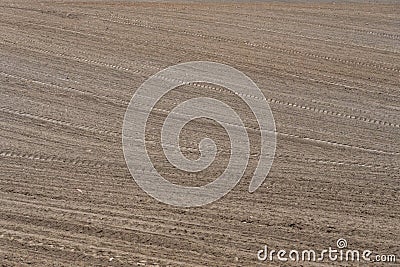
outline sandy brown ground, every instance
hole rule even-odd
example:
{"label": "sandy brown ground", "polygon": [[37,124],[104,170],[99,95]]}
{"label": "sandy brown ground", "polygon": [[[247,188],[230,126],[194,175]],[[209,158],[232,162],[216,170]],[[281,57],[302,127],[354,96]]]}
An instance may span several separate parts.
{"label": "sandy brown ground", "polygon": [[[376,254],[395,254],[400,261],[400,208],[399,204],[400,152],[400,6],[396,4],[293,4],[284,3],[187,4],[88,2],[0,1],[0,36],[0,266],[253,266],[267,264],[258,262],[256,252],[265,245],[275,249],[323,249],[336,246],[337,238],[346,238],[351,249],[370,249]],[[257,142],[251,144],[255,152],[245,176],[233,191],[218,201],[200,208],[176,208],[157,202],[138,187],[130,175],[124,160],[121,141],[122,122],[126,108],[137,87],[151,75],[168,66],[193,60],[205,60],[225,63],[242,71],[255,81],[267,98],[275,117],[278,141],[276,155],[271,172],[262,186],[253,195],[247,192],[252,169],[257,161]],[[226,166],[229,145],[223,131],[214,122],[198,120],[187,126],[181,140],[187,156],[195,158],[198,137],[208,134],[221,144],[219,161],[201,175],[186,175],[171,169],[156,146],[149,148],[157,169],[175,183],[199,186],[210,181]],[[197,95],[213,96],[229,102],[246,116],[246,108],[230,94],[188,86],[177,90],[164,98],[152,115],[148,139],[157,139],[157,129],[173,103]],[[325,265],[391,266],[383,263],[351,263],[326,261]],[[283,263],[274,261],[270,266],[321,266],[322,263]]]}

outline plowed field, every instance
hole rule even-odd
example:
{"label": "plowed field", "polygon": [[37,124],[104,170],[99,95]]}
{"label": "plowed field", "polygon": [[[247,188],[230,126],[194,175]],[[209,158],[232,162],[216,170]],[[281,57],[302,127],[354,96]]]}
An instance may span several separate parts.
{"label": "plowed field", "polygon": [[[0,6],[0,266],[223,266],[312,266],[331,265],[350,266],[360,264],[326,260],[322,262],[260,262],[256,253],[266,245],[272,249],[321,250],[336,246],[338,238],[347,239],[349,249],[370,249],[374,254],[393,254],[400,258],[400,17],[400,5],[395,3],[254,3],[148,3],[105,1],[78,2],[2,0]],[[169,66],[188,61],[212,61],[226,64],[243,72],[255,82],[266,97],[274,115],[277,133],[277,149],[271,171],[262,186],[252,194],[247,190],[257,158],[255,153],[244,176],[234,190],[212,204],[197,208],[178,208],[161,203],[147,195],[134,181],[126,165],[122,148],[122,125],[126,109],[134,92],[148,77]],[[200,174],[186,174],[172,170],[156,146],[150,148],[156,169],[174,183],[195,186],[205,185],[222,172],[229,157],[229,141],[220,126],[209,120],[199,120],[188,124],[181,136],[183,153],[189,158],[198,158],[198,138],[207,134],[221,146],[216,163]],[[199,95],[217,98],[247,112],[240,101],[225,91],[187,85],[166,96],[152,113],[149,140],[158,139],[162,120],[175,103]],[[364,266],[391,266],[387,263],[363,263]]]}

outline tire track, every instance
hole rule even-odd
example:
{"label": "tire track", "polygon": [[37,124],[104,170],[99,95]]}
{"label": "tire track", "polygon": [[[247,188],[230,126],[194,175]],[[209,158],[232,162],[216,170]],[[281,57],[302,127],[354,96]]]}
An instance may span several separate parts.
{"label": "tire track", "polygon": [[[332,146],[345,148],[362,151],[372,153],[391,155],[395,156],[400,155],[400,152],[388,151],[387,151],[360,146],[350,145],[351,144],[342,143],[332,140],[327,140],[317,139],[309,137],[305,137],[293,134],[277,131],[276,134],[281,136],[304,140],[312,143],[316,143],[328,145]],[[152,109],[166,114],[169,114],[170,112],[171,111],[167,110],[156,108]],[[246,129],[254,131],[259,131],[259,129],[255,128],[245,127]]]}
{"label": "tire track", "polygon": [[[294,74],[286,73],[285,75],[295,78],[308,81],[319,83],[327,84],[340,87],[348,88],[374,93],[374,91],[368,90],[358,87],[320,80],[312,78],[309,78]],[[336,105],[331,103],[319,101],[313,99],[312,102],[320,105],[329,106],[340,109],[344,108],[364,114],[369,113],[365,110],[351,107]],[[104,99],[104,96],[97,95],[91,92],[87,91],[82,91],[75,88],[69,87],[63,87],[66,89],[84,94],[88,94],[96,97]],[[296,95],[292,95],[284,93],[276,92],[268,89],[264,89],[270,92],[282,95],[296,98],[309,103],[310,100]],[[56,54],[55,52],[47,50],[33,50],[33,51],[46,54],[52,55],[54,56],[55,54],[63,58],[64,53],[60,53]],[[0,75],[4,75],[5,76],[23,80],[28,82],[28,79],[22,77],[9,74],[0,71]],[[134,73],[150,76],[153,73],[140,70],[135,70]],[[151,66],[147,64],[143,64],[144,67],[158,71],[163,68],[160,67]],[[116,99],[108,98],[107,100],[117,104],[128,104]],[[382,116],[392,119],[397,119],[398,117],[393,115],[387,114],[382,114]],[[111,63],[104,63],[107,65],[103,65],[99,60],[94,62],[99,65],[104,66],[115,65]],[[35,80],[29,80],[30,81],[41,85],[45,85],[45,83]],[[321,76],[333,79],[336,78],[328,75],[320,74]],[[52,76],[47,74],[46,77],[52,77],[56,79],[61,79],[58,77]],[[399,96],[385,93],[389,96],[398,98]],[[57,87],[61,87],[55,84],[47,84],[50,86]],[[30,72],[42,75],[42,73],[36,72],[31,70]],[[132,70],[126,67],[125,71],[130,71]],[[380,88],[384,87],[377,85],[373,86]],[[80,83],[77,81],[70,81],[78,84]],[[118,69],[122,69],[125,67],[121,67]],[[343,79],[341,80],[348,81]]]}
{"label": "tire track", "polygon": [[[34,40],[38,36],[33,34],[32,35],[29,31],[25,31],[21,29],[17,28],[10,27],[14,33],[18,30],[24,37],[29,37],[29,39],[25,39],[20,36],[13,36],[14,40],[16,39],[20,42],[32,44],[36,44],[36,47],[30,46],[25,46],[23,49],[37,49],[44,46],[44,47],[51,48],[54,50],[62,50],[66,52],[70,52],[70,55],[78,52],[82,54],[88,58],[93,57],[100,57],[104,60],[108,59],[102,54],[98,54],[98,47],[86,46],[84,47],[94,53],[91,54],[85,51],[73,49],[68,46],[71,40],[66,42],[65,38],[57,38],[57,36],[53,36],[52,40],[57,40],[61,42],[65,42],[64,46],[46,42],[40,39]],[[155,69],[157,68],[147,63],[141,62],[140,63],[141,68],[144,66],[150,69]],[[16,42],[7,40],[3,37],[4,42],[3,45],[7,42],[12,43],[13,47],[21,46]],[[122,59],[118,59],[123,63],[128,65],[133,62],[130,62]],[[115,41],[115,39],[107,36],[103,38],[111,41]],[[78,43],[82,39],[75,39]],[[66,53],[59,53],[64,55]],[[133,68],[133,65],[129,66]],[[40,40],[41,42],[37,41]]]}
{"label": "tire track", "polygon": [[[240,41],[235,39],[224,37],[220,37],[199,33],[195,33],[187,31],[180,31],[171,29],[152,26],[145,23],[139,20],[132,20],[126,17],[111,15],[111,18],[122,20],[126,21],[119,21],[110,19],[96,15],[90,14],[84,14],[104,21],[147,28],[150,29],[170,32],[209,39],[234,43],[240,45],[242,44],[252,47],[262,48],[270,50],[274,50],[279,51],[283,53],[295,55],[303,55],[311,58],[315,58],[330,61],[339,62],[345,64],[356,66],[364,66],[378,69],[386,71],[394,71],[400,73],[400,69],[393,67],[387,67],[380,64],[381,63],[373,62],[374,63],[361,62],[356,58],[357,61],[338,58],[331,56],[327,56],[319,55],[312,53],[299,51],[294,49],[286,49],[278,47],[274,47],[270,45],[262,44],[258,44],[252,43],[248,41]],[[97,35],[80,32],[57,27],[52,27],[45,25],[37,23],[30,22],[29,25],[35,25],[46,28],[53,28],[62,31],[66,31],[77,34],[85,34],[89,36],[95,36],[99,38],[99,36]],[[12,15],[21,17],[26,18],[26,17],[18,15],[12,14]]]}
{"label": "tire track", "polygon": [[129,104],[129,102],[124,100],[108,96],[107,96],[96,94],[90,91],[83,90],[77,89],[78,88],[67,86],[69,87],[62,86],[52,83],[42,82],[40,81],[19,76],[10,74],[0,71],[0,75],[7,77],[32,83],[42,86],[54,88],[65,91],[69,91],[72,92],[77,93],[80,95],[90,96],[98,99],[105,100],[108,102],[113,103],[113,104],[125,107]]}
{"label": "tire track", "polygon": [[[344,46],[358,48],[363,48],[365,49],[391,53],[396,54],[400,54],[398,51],[384,49],[371,46],[362,45],[354,43],[349,43],[343,42],[336,40],[326,39],[315,37],[308,36],[291,32],[286,32],[269,29],[262,27],[253,27],[242,24],[225,22],[214,20],[210,22],[210,20],[205,20],[198,17],[194,21],[200,22],[205,24],[218,25],[228,26],[236,28],[240,28],[248,30],[254,30],[271,33],[287,36],[298,38],[302,38],[304,39],[326,43],[334,44],[337,46]],[[194,20],[192,16],[190,18],[186,17],[178,17],[175,15],[170,15],[163,13],[146,13],[140,12],[141,15],[157,17],[161,16],[176,20],[178,19],[191,22]],[[180,10],[179,14],[183,14],[189,16],[194,14],[185,13]]]}
{"label": "tire track", "polygon": [[[267,100],[271,103],[275,103],[281,105],[288,106],[293,108],[302,109],[318,113],[340,117],[348,119],[357,120],[368,123],[392,127],[396,128],[400,128],[399,124],[392,123],[387,121],[371,119],[359,116],[349,115],[344,113],[332,111],[327,110],[303,105],[296,103],[282,101],[275,99],[270,98],[266,99],[260,99],[257,97],[252,95],[236,93],[233,94],[243,97],[255,99],[259,101],[263,101]],[[225,89],[225,90],[211,86],[198,83],[188,83],[191,85],[220,92],[228,93],[232,94],[232,91]],[[167,78],[169,77],[164,77],[158,74],[155,75],[158,77],[166,81],[173,81],[177,82],[184,83],[184,82],[177,79]]]}
{"label": "tire track", "polygon": [[[67,32],[76,35],[89,37],[93,37],[97,39],[97,40],[101,39],[100,40],[104,39],[103,37],[98,35],[80,31],[68,29],[61,27],[57,27],[39,23],[33,22],[29,22],[25,21],[21,23],[23,23],[25,27],[28,25],[42,27],[40,28],[45,28],[54,30],[58,31]],[[30,17],[22,16],[22,15],[6,13],[0,12],[1,15],[2,13],[2,16],[7,15],[11,15],[11,16],[23,18],[28,19],[26,18],[31,19]],[[0,22],[3,23],[5,22]]]}
{"label": "tire track", "polygon": [[[1,107],[0,110],[7,112],[10,114],[18,115],[39,120],[64,126],[72,127],[100,134],[104,134],[116,137],[120,135],[115,132],[104,130],[98,129],[94,127],[87,126],[70,123],[71,122],[62,121],[51,118],[35,115]],[[296,135],[285,133],[280,132],[276,133],[283,136],[296,138],[314,142],[347,148],[355,149],[370,152],[381,154],[395,155],[399,155],[399,152],[385,151],[341,143],[334,141],[330,141],[311,138],[307,137],[303,137]],[[362,121],[383,125],[393,126],[398,128],[400,126],[393,124],[391,125],[382,121],[372,120],[360,117],[357,117],[340,113],[328,111],[326,110],[313,108],[306,106],[300,105],[296,103],[284,102],[274,99],[268,99],[269,102],[307,110],[330,115],[342,116],[352,119],[358,118]],[[221,93],[221,89],[201,84],[193,83],[193,85],[203,88],[215,90]],[[249,97],[254,98],[261,101],[261,100],[253,96],[243,95],[243,97]],[[168,114],[169,111],[160,109],[159,111],[163,112]],[[123,101],[125,105],[129,104],[128,101]],[[161,78],[168,80],[165,76]],[[230,93],[230,91],[224,91]],[[122,103],[122,100],[118,101]],[[258,130],[256,129],[250,129],[253,130]]]}
{"label": "tire track", "polygon": [[375,62],[370,63],[366,62],[361,62],[360,59],[353,60],[343,59],[332,56],[327,56],[315,54],[316,53],[305,52],[293,49],[287,49],[279,47],[266,44],[261,44],[255,43],[248,41],[241,41],[234,39],[226,37],[219,37],[201,33],[197,33],[186,31],[181,31],[173,29],[167,28],[158,27],[149,25],[139,20],[131,20],[128,18],[117,16],[110,16],[114,19],[109,19],[105,17],[97,16],[92,16],[98,19],[114,23],[129,25],[134,26],[145,28],[153,30],[163,31],[181,34],[195,37],[199,37],[205,39],[221,41],[233,43],[237,45],[244,45],[255,48],[261,48],[269,50],[278,51],[285,54],[298,55],[302,55],[310,58],[321,59],[326,61],[337,62],[351,66],[361,66],[373,68],[380,70],[387,71],[399,72],[400,74],[400,69],[396,68],[392,66],[385,66],[379,63]]}
{"label": "tire track", "polygon": [[7,113],[11,115],[19,116],[27,118],[41,121],[58,125],[90,132],[97,134],[104,135],[112,136],[113,137],[117,137],[121,135],[119,133],[107,130],[102,130],[92,126],[89,126],[75,123],[63,120],[56,119],[49,117],[38,115],[36,115],[29,113],[5,107],[0,107],[0,111]]}
{"label": "tire track", "polygon": [[[94,127],[75,124],[65,121],[60,121],[56,119],[41,116],[18,111],[3,107],[0,107],[0,110],[12,114],[36,119],[47,122],[70,127],[75,127],[79,129],[89,131],[94,133],[110,135],[115,137],[121,135],[114,132],[98,129]],[[271,103],[275,103],[292,107],[311,111],[323,114],[343,117],[351,119],[357,119],[361,121],[382,125],[387,125],[399,128],[398,124],[390,124],[386,122],[375,120],[371,120],[366,118],[329,111],[322,109],[318,109],[307,106],[300,105],[296,103],[285,102],[274,99],[266,99]],[[277,132],[278,135],[282,135],[288,137],[292,137],[309,141],[337,146],[341,147],[354,149],[381,154],[395,155],[399,155],[400,152],[385,151],[358,146],[355,146],[334,141],[330,141],[311,138],[281,132]],[[202,84],[195,83],[191,83],[191,85],[213,90],[220,92],[225,91],[223,92],[233,93],[230,91]],[[246,95],[242,95],[244,97],[248,97],[263,101],[254,96]],[[169,111],[161,109],[157,110],[168,114]],[[126,105],[130,104],[128,101],[119,100]],[[167,81],[171,78],[157,76]],[[174,81],[178,81],[177,79],[173,79]],[[258,129],[250,129],[254,131]],[[241,94],[236,94],[240,96]]]}
{"label": "tire track", "polygon": [[[396,33],[394,5],[368,4],[295,4],[217,3],[211,4],[83,2],[71,5],[67,3],[27,4],[20,0],[12,4],[22,8],[13,10],[4,8],[0,12],[17,14],[23,17],[4,15],[0,22],[0,48],[3,61],[0,65],[0,83],[3,87],[0,115],[0,163],[4,179],[0,182],[1,218],[0,244],[5,248],[0,257],[6,265],[79,265],[120,266],[124,265],[199,266],[249,266],[257,264],[257,252],[264,244],[276,248],[290,248],[291,244],[300,244],[300,248],[315,249],[335,244],[334,236],[345,237],[352,246],[391,253],[396,246],[398,205],[397,198],[400,148],[396,138],[399,132],[398,101],[400,97],[396,72],[279,51],[211,39],[221,34],[240,43],[243,38],[261,45],[264,40],[281,48],[399,69],[395,55],[343,45],[343,50],[321,41],[277,33],[264,32],[226,25],[218,27],[195,26],[202,8],[207,10],[208,17],[260,29],[269,24],[273,30],[294,32],[301,35],[390,49],[397,40],[333,28],[338,21],[349,24],[339,26]],[[254,78],[268,98],[250,99],[256,104],[266,100],[277,113],[279,136],[274,168],[262,188],[254,194],[248,194],[247,188],[260,151],[251,143],[251,156],[246,173],[235,189],[220,201],[202,208],[182,209],[159,203],[134,183],[121,154],[120,120],[136,86],[164,66],[188,60],[218,61],[236,67]],[[257,137],[257,123],[237,95],[230,95],[216,85],[206,90],[200,87],[208,83],[190,83],[161,100],[154,111],[146,140],[135,140],[154,152],[153,164],[177,183],[188,185],[211,177],[224,166],[218,163],[206,176],[178,173],[157,150],[161,147],[156,129],[177,102],[203,94],[230,103],[244,120],[250,141]],[[214,131],[215,123],[203,122],[186,127],[181,149],[200,155],[195,138]],[[104,21],[84,14],[95,12],[99,16],[118,21],[126,20],[110,17],[110,13],[156,27],[202,34],[206,37],[200,37]],[[170,6],[193,14],[194,22],[184,29],[182,20],[157,19],[154,13],[164,13]],[[331,25],[332,28],[298,26],[291,22],[270,21],[262,15]],[[220,145],[216,159],[229,160],[229,142]],[[219,131],[212,135],[215,141],[225,140],[227,135]],[[146,16],[136,15],[136,11],[150,14]],[[224,11],[237,15],[221,16]],[[245,18],[246,13],[260,16]],[[141,113],[141,105],[133,107]],[[203,133],[193,136],[201,128]],[[86,36],[85,32],[99,37]]]}
{"label": "tire track", "polygon": [[[104,130],[89,126],[80,125],[73,123],[69,122],[46,117],[32,114],[11,109],[3,107],[0,107],[0,110],[10,114],[36,119],[46,122],[55,124],[63,126],[73,127],[81,130],[85,130],[93,133],[104,134],[110,135],[114,137],[120,136],[122,134],[105,130]],[[282,136],[305,140],[314,143],[319,143],[324,144],[346,148],[359,150],[367,152],[390,155],[400,155],[400,152],[387,151],[375,149],[368,148],[360,146],[356,146],[348,144],[325,140],[318,139],[307,137],[303,137],[298,135],[281,132],[276,132],[277,134]],[[167,114],[171,112],[163,109],[154,108],[152,109]],[[245,127],[246,129],[256,131],[260,130],[256,128]],[[205,85],[199,84],[200,88]],[[219,91],[221,89],[215,88]]]}
{"label": "tire track", "polygon": [[0,151],[0,157],[11,158],[16,158],[30,160],[45,162],[52,163],[61,163],[80,166],[84,167],[99,168],[110,168],[114,166],[120,166],[118,167],[124,166],[118,163],[109,163],[97,161],[86,159],[73,158],[73,159],[66,158],[54,155],[48,156],[50,155],[45,155],[37,153],[33,153],[25,152],[27,153],[19,152],[14,152],[10,150],[5,151]]}
{"label": "tire track", "polygon": [[[313,28],[317,27],[324,28],[329,28],[335,30],[339,29],[369,35],[379,36],[385,38],[395,40],[400,40],[400,35],[384,32],[380,32],[373,29],[366,30],[352,27],[348,26],[347,27],[336,24],[332,25],[331,24],[323,23],[310,22],[310,20],[305,21],[303,20],[293,18],[286,16],[284,18],[275,16],[270,16],[263,14],[263,16],[252,13],[247,13],[242,11],[240,12],[232,12],[220,10],[212,10],[221,14],[227,14],[231,17],[244,16],[247,18],[256,18],[262,21],[268,19],[275,21],[279,21],[283,23],[287,23],[288,21],[292,22],[296,25],[300,25],[299,24],[311,26]],[[177,9],[170,8],[167,10],[171,10],[175,12],[182,12],[182,9]],[[332,17],[324,14],[318,11],[318,16],[323,16]],[[210,12],[206,10],[197,8],[196,11]],[[284,10],[280,10],[280,12],[286,15]],[[275,9],[272,11],[277,12],[277,10]],[[311,13],[314,15],[316,13]]]}
{"label": "tire track", "polygon": [[[339,86],[341,87],[354,89],[364,91],[371,93],[376,93],[376,91],[368,90],[363,88],[346,85],[341,84],[333,82],[326,81],[320,80],[314,78],[310,78],[304,77],[297,75],[288,73],[284,74],[287,75],[300,79],[307,80],[311,80],[311,81],[320,83],[325,84]],[[391,97],[396,97],[396,98],[400,97],[398,95],[394,95],[386,92],[383,92],[387,95]],[[384,87],[377,85],[372,85],[375,87],[384,88]],[[349,81],[342,78],[338,78],[344,81],[349,82]],[[325,77],[334,78],[331,76],[329,76],[321,75]],[[150,65],[145,65],[145,66],[150,68]],[[233,57],[226,56],[224,57],[231,58]],[[247,62],[251,63],[250,61]]]}

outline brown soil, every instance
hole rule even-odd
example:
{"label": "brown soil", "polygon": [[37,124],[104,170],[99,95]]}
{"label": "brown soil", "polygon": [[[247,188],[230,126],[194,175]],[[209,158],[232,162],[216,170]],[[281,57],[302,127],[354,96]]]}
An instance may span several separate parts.
{"label": "brown soil", "polygon": [[[399,204],[400,176],[400,8],[399,4],[363,4],[237,3],[233,4],[104,2],[20,1],[1,1],[0,8],[0,172],[0,266],[251,266],[268,264],[257,261],[257,251],[266,246],[276,249],[323,249],[336,246],[336,239],[345,238],[351,249],[367,249],[379,254],[396,254],[400,259],[400,208]],[[266,181],[255,193],[248,193],[248,186],[257,158],[252,158],[245,176],[234,190],[218,201],[200,208],[181,209],[163,204],[150,197],[136,185],[126,166],[122,150],[121,135],[124,113],[133,93],[148,77],[167,66],[196,59],[225,63],[242,71],[256,82],[268,100],[275,118],[278,140],[275,160]],[[229,146],[223,129],[212,121],[200,120],[186,126],[181,143],[189,159],[198,157],[197,142],[207,132],[220,143],[219,161],[201,175],[185,175],[171,168],[162,156],[153,150],[152,158],[158,170],[176,184],[201,185],[209,182],[226,167]],[[150,126],[159,127],[165,114],[160,110],[169,110],[174,103],[197,93],[226,100],[247,116],[246,107],[226,93],[187,86],[172,93],[159,103],[161,109],[154,111]],[[304,262],[302,266],[353,265],[349,263],[327,261],[316,263]],[[269,266],[297,266],[301,263],[274,261]],[[150,131],[149,139],[158,139],[159,133]],[[251,143],[256,156],[258,147],[257,139]]]}

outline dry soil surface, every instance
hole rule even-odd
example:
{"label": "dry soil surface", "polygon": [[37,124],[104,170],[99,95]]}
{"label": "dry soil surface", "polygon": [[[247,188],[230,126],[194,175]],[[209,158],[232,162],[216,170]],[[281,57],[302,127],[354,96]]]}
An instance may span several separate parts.
{"label": "dry soil surface", "polygon": [[[370,249],[374,254],[393,254],[400,258],[400,214],[399,197],[400,183],[400,4],[377,3],[342,4],[255,3],[145,3],[106,1],[79,2],[3,1],[0,8],[0,266],[254,266],[258,265],[285,266],[358,265],[344,262],[259,262],[256,253],[266,245],[272,249],[313,249],[318,251],[336,246],[336,239],[345,238],[350,249]],[[257,131],[249,132],[252,143],[252,156],[245,174],[233,191],[214,203],[198,208],[178,208],[161,203],[147,195],[133,180],[126,165],[122,149],[122,124],[126,109],[133,94],[146,79],[164,68],[178,63],[198,60],[211,61],[227,64],[243,72],[255,81],[267,99],[275,118],[277,133],[277,150],[272,168],[263,185],[251,195],[247,190],[258,155]],[[229,159],[230,144],[223,129],[213,121],[200,119],[188,124],[181,136],[181,148],[188,158],[198,158],[197,141],[206,135],[213,137],[221,148],[215,163],[202,173],[188,174],[172,168],[159,148],[159,130],[166,115],[176,103],[199,95],[213,97],[228,103],[245,117],[250,114],[239,97],[217,88],[191,85],[179,88],[165,96],[151,115],[148,125],[149,152],[158,171],[177,184],[199,186],[208,183],[224,170]],[[364,263],[360,265],[385,266],[389,263]],[[248,130],[257,127],[250,118]]]}

